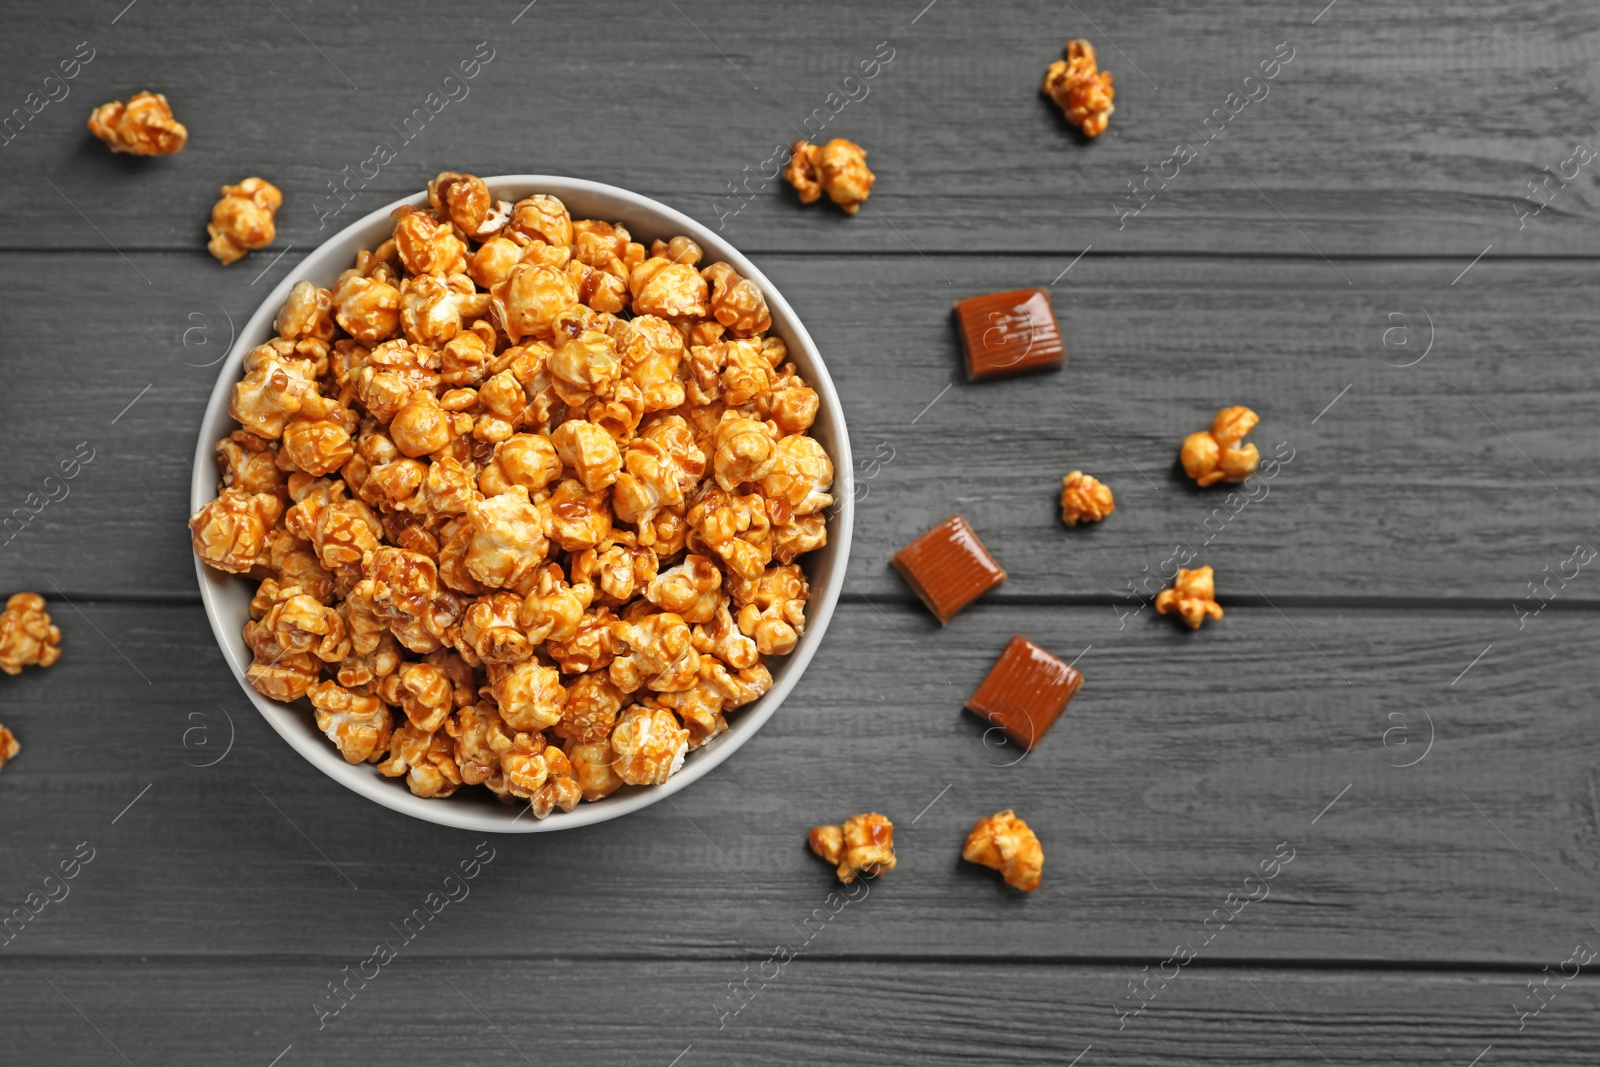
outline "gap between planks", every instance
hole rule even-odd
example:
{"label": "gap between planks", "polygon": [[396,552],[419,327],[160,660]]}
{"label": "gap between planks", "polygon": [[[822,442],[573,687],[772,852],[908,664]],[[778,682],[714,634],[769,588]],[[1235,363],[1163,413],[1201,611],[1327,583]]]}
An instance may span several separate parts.
{"label": "gap between planks", "polygon": [[[1288,971],[1331,975],[1384,973],[1452,976],[1467,981],[1480,977],[1529,974],[1546,965],[1548,961],[1479,961],[1256,957],[1196,959],[1186,965],[1186,972]],[[1147,956],[1067,956],[870,953],[815,954],[812,958],[821,963],[842,966],[911,965],[944,966],[956,965],[1075,968],[1087,972],[1105,971],[1114,975],[1159,960],[1160,952]],[[135,953],[40,953],[7,956],[15,966],[45,967],[65,963],[82,964],[214,967],[221,965],[335,964],[348,962],[348,954],[154,954],[144,951]],[[720,952],[671,946],[658,953],[585,953],[417,954],[433,963],[474,962],[536,963],[559,960],[593,963],[648,963],[676,960],[704,963],[758,961],[770,956],[770,949],[735,950]],[[1600,977],[1586,972],[1569,983],[1597,984]]]}

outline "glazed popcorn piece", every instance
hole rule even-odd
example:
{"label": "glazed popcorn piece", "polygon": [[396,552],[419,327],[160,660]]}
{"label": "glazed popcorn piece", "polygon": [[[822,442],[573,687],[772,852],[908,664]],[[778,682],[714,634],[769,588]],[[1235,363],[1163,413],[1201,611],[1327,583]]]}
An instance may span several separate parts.
{"label": "glazed popcorn piece", "polygon": [[1024,891],[1035,891],[1040,884],[1044,857],[1039,840],[1023,820],[1009,809],[977,821],[964,844],[962,859],[1000,871],[1007,884]]}
{"label": "glazed popcorn piece", "polygon": [[213,208],[207,230],[209,236],[208,251],[225,265],[241,259],[248,251],[266,247],[275,237],[275,215],[282,202],[282,193],[276,186],[258,177],[250,177],[236,185],[223,186],[220,199]]}
{"label": "glazed popcorn piece", "polygon": [[844,884],[852,884],[861,873],[876,877],[895,868],[896,859],[893,847],[893,824],[886,816],[874,812],[852,816],[841,825],[818,825],[810,831],[807,842],[814,853],[836,868],[837,877]]}
{"label": "glazed popcorn piece", "polygon": [[87,122],[90,132],[109,146],[115,152],[149,156],[175,154],[183,148],[187,139],[187,129],[174,119],[166,97],[162,94],[140,92],[129,99],[125,106],[121,101],[113,101],[95,108]]}
{"label": "glazed popcorn piece", "polygon": [[430,182],[428,208],[396,211],[392,238],[358,256],[329,288],[297,282],[273,321],[279,335],[247,352],[228,410],[241,426],[218,444],[219,495],[190,518],[196,555],[208,565],[256,583],[244,636],[253,656],[245,678],[260,693],[283,702],[307,698],[318,727],[349,763],[371,763],[421,797],[443,798],[476,785],[543,818],[631,785],[661,784],[774,684],[767,658],[792,652],[804,630],[809,586],[796,558],[826,543],[833,461],[808,433],[819,399],[788,360],[759,287],[682,236],[643,245],[616,223],[572,218],[558,199],[538,195],[505,205],[475,176],[446,171]]}
{"label": "glazed popcorn piece", "polygon": [[16,757],[20,752],[21,746],[15,736],[7,727],[0,725],[0,769],[4,768],[8,762]]}
{"label": "glazed popcorn piece", "polygon": [[393,727],[388,707],[376,696],[348,691],[332,681],[324,681],[311,686],[307,694],[314,708],[317,727],[325,733],[348,763],[377,762],[388,749]]}
{"label": "glazed popcorn piece", "polygon": [[1066,361],[1064,343],[1047,289],[1037,288],[973,296],[956,302],[955,309],[969,382],[1059,368]]}
{"label": "glazed popcorn piece", "polygon": [[19,674],[24,666],[33,665],[47,667],[55,663],[60,655],[60,630],[52,622],[43,597],[31,592],[20,592],[11,596],[0,614],[0,671],[13,675]]}
{"label": "glazed popcorn piece", "polygon": [[1091,138],[1103,133],[1114,110],[1114,87],[1112,73],[1098,70],[1095,49],[1086,39],[1075,39],[1067,43],[1064,60],[1056,60],[1048,68],[1042,89],[1063,111],[1070,122]]}
{"label": "glazed popcorn piece", "polygon": [[1259,461],[1259,452],[1254,444],[1240,445],[1240,441],[1252,431],[1259,421],[1259,415],[1245,406],[1231,406],[1218,412],[1210,429],[1189,435],[1183,443],[1180,458],[1186,472],[1200,487],[1207,487],[1220,481],[1235,483],[1243,481],[1256,471]]}
{"label": "glazed popcorn piece", "polygon": [[716,321],[737,336],[743,337],[762,333],[771,327],[771,319],[764,296],[754,283],[738,275],[731,266],[723,262],[717,262],[700,271],[702,276],[711,285],[710,310]]}
{"label": "glazed popcorn piece", "polygon": [[979,596],[1005,581],[1006,574],[989,553],[965,519],[958,515],[948,519],[900,550],[891,560],[896,569],[943,625]]}
{"label": "glazed popcorn piece", "polygon": [[1155,608],[1159,614],[1176,614],[1192,629],[1198,629],[1207,618],[1220,620],[1225,613],[1215,599],[1213,567],[1203,566],[1193,570],[1180,567],[1172,587],[1161,591],[1156,597]]}
{"label": "glazed popcorn piece", "polygon": [[1083,522],[1099,522],[1115,510],[1114,498],[1109,487],[1095,478],[1080,471],[1074,470],[1064,477],[1060,500],[1063,522],[1070,526]]}
{"label": "glazed popcorn piece", "polygon": [[329,290],[320,288],[306,280],[300,280],[292,287],[288,297],[275,318],[274,326],[280,337],[288,340],[315,339],[327,343],[332,341],[337,330],[333,317],[333,295]]}
{"label": "glazed popcorn piece", "polygon": [[664,782],[681,767],[688,749],[689,733],[668,708],[633,705],[622,715],[612,733],[611,741],[615,754],[612,766],[617,776],[625,783],[633,785],[652,785]]}
{"label": "glazed popcorn piece", "polygon": [[805,628],[804,608],[809,596],[809,585],[804,573],[798,565],[773,565],[747,590],[741,590],[735,599],[743,601],[738,614],[738,625],[741,632],[754,640],[761,655],[785,655],[793,650]]}
{"label": "glazed popcorn piece", "polygon": [[966,707],[1003,731],[1007,737],[1029,751],[1043,738],[1081,686],[1084,679],[1079,672],[1021,635],[1014,635],[978,689],[967,701]]}
{"label": "glazed popcorn piece", "polygon": [[274,492],[250,493],[243,489],[229,487],[189,519],[195,553],[208,565],[231,573],[246,574],[265,563],[269,534],[285,511],[282,498]]}
{"label": "glazed popcorn piece", "polygon": [[825,193],[848,214],[857,214],[860,204],[868,199],[875,177],[865,162],[866,151],[860,146],[844,138],[836,138],[821,146],[813,145],[801,138],[791,145],[791,159],[784,172],[784,178],[798,191],[802,204],[814,203]]}

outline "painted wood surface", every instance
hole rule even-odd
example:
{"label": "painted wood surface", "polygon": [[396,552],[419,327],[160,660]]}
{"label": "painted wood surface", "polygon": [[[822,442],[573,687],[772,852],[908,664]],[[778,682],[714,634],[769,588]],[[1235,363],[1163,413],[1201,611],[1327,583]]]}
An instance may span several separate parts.
{"label": "painted wood surface", "polygon": [[[1600,17],[1577,4],[972,3],[968,0],[715,5],[512,0],[455,5],[98,1],[84,6],[0,4],[0,174],[0,515],[0,592],[38,588],[66,635],[59,665],[0,679],[0,718],[24,743],[0,784],[0,971],[8,1063],[737,1063],[1245,1063],[1588,1064],[1599,1035],[1586,945],[1600,946],[1594,577],[1573,556],[1600,538],[1593,348],[1600,208],[1591,179]],[[491,841],[407,821],[347,792],[304,763],[251,709],[222,660],[198,602],[184,525],[195,431],[230,338],[277,280],[336,229],[446,170],[577,175],[637,189],[717,227],[768,272],[816,337],[842,395],[859,466],[839,480],[859,501],[849,587],[818,657],[787,705],[736,758],[668,803],[586,831]],[[1070,356],[1059,375],[966,384],[948,308],[972,292],[1049,286]],[[1052,734],[1023,760],[960,706],[1014,632],[1078,662],[1088,681]],[[886,565],[898,546],[956,511],[969,518],[1011,575],[1003,587],[941,629]],[[1285,458],[1251,498],[1192,489],[1173,465],[1180,440],[1232,402],[1259,410],[1262,451]],[[859,140],[879,177],[870,205],[852,219],[759,176],[799,132]],[[871,808],[895,818],[899,868],[848,901],[802,842],[809,825]],[[1109,133],[1085,143],[1037,92],[1044,66],[1075,36],[1091,37],[1118,84]],[[192,139],[175,159],[113,157],[82,128],[89,107],[146,88],[167,93]],[[201,251],[215,189],[255,173],[286,192],[274,245],[225,270]],[[1044,888],[1026,898],[958,858],[972,821],[1007,806],[1029,819],[1047,851]],[[1226,619],[1192,635],[1142,606],[1181,545],[1215,566]],[[1112,484],[1119,510],[1098,528],[1068,530],[1058,520],[1059,478],[1076,467]],[[377,978],[329,992],[385,938],[401,948]],[[485,850],[470,882],[444,882]],[[395,158],[361,177],[380,142]]]}

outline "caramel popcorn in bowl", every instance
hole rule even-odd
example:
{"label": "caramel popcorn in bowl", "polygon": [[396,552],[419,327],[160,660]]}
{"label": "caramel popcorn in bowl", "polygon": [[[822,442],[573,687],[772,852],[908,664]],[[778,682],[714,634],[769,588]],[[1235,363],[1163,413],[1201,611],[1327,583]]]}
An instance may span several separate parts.
{"label": "caramel popcorn in bowl", "polygon": [[273,322],[279,335],[247,352],[228,410],[241,427],[218,444],[219,493],[190,519],[194,550],[206,565],[253,582],[247,681],[269,699],[309,702],[307,715],[341,755],[430,799],[484,790],[543,819],[626,788],[663,784],[772,686],[772,666],[798,644],[810,595],[802,554],[826,544],[833,461],[810,433],[818,396],[789,361],[760,287],[683,236],[643,244],[612,220],[573,219],[560,199],[542,194],[505,204],[476,176],[447,170],[430,183],[427,205],[396,210],[392,235],[335,278],[297,281]]}

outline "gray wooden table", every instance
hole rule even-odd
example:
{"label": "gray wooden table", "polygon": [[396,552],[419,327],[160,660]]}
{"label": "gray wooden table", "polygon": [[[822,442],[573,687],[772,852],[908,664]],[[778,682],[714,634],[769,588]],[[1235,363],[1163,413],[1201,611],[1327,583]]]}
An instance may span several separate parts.
{"label": "gray wooden table", "polygon": [[[1594,1064],[1600,989],[1581,960],[1600,942],[1600,799],[1594,573],[1532,589],[1600,535],[1595,339],[1600,196],[1576,146],[1598,146],[1600,13],[1579,3],[986,2],[654,3],[97,0],[4,5],[0,113],[23,107],[64,59],[93,56],[0,147],[0,510],[11,511],[86,441],[94,460],[0,550],[0,591],[39,590],[65,633],[61,663],[0,681],[0,715],[25,748],[0,777],[0,911],[20,906],[65,859],[88,854],[68,888],[0,948],[5,1064],[481,1063],[698,1065],[779,1062]],[[492,840],[478,878],[373,978],[345,983],[481,839],[410,821],[357,798],[300,760],[252,711],[220,657],[200,608],[183,524],[195,430],[229,338],[274,281],[338,227],[446,170],[565,173],[628,186],[718,226],[780,285],[818,340],[842,393],[863,482],[849,592],[802,686],[751,745],[673,802],[586,831]],[[975,385],[962,381],[948,305],[971,292],[1050,285],[1071,355],[1058,377]],[[1078,661],[1088,682],[1048,742],[1025,761],[990,746],[961,704],[1013,631]],[[956,510],[967,515],[1012,575],[996,595],[940,630],[886,565],[900,544]],[[1257,441],[1293,450],[1267,495],[1223,521],[1173,467],[1177,442],[1229,402],[1261,412]],[[867,146],[879,181],[855,219],[749,177],[806,122]],[[897,821],[900,869],[833,914],[830,873],[802,847],[810,823],[875,808]],[[111,156],[83,130],[91,106],[147,88],[168,93],[192,137],[180,157],[153,161]],[[1109,133],[1084,144],[1037,92],[1043,69],[1074,36],[1091,37],[1118,83]],[[223,270],[204,252],[202,228],[218,186],[256,173],[286,193],[275,245]],[[1127,587],[1194,543],[1217,572],[1227,619],[1193,636],[1135,607]],[[1024,900],[957,856],[972,821],[1010,805],[1036,826],[1048,856],[1043,888]],[[1054,500],[1062,473],[1080,466],[1113,484],[1119,509],[1099,528],[1064,530]],[[480,48],[494,57],[407,141],[400,123]],[[1247,871],[1292,849],[1265,899],[1238,905]],[[399,147],[377,177],[332,193],[380,141]],[[1182,142],[1197,158],[1133,196]],[[863,59],[886,56],[871,82],[845,81]],[[1245,76],[1292,52],[1266,86]]]}

